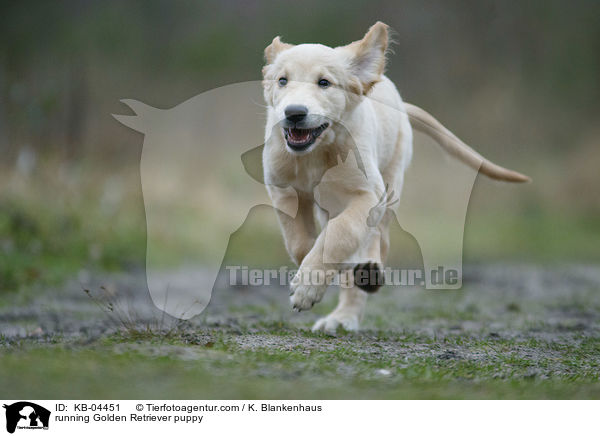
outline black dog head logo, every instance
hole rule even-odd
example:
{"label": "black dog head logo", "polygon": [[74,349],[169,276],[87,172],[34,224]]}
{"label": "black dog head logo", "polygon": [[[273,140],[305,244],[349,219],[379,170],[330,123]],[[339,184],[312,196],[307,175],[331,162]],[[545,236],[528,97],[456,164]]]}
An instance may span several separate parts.
{"label": "black dog head logo", "polygon": [[34,403],[24,401],[2,406],[6,409],[6,428],[9,433],[13,433],[18,426],[20,427],[43,428],[47,429],[49,425],[50,411]]}

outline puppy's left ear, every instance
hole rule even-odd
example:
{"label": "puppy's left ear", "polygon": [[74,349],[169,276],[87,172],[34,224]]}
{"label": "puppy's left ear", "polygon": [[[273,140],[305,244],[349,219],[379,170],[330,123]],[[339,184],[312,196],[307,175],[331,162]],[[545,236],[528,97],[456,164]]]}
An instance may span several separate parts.
{"label": "puppy's left ear", "polygon": [[366,95],[373,85],[380,81],[385,69],[386,59],[385,55],[388,45],[388,26],[381,22],[377,22],[372,26],[362,39],[345,46],[338,48],[350,52],[350,68],[352,72],[359,80],[362,86],[362,93]]}

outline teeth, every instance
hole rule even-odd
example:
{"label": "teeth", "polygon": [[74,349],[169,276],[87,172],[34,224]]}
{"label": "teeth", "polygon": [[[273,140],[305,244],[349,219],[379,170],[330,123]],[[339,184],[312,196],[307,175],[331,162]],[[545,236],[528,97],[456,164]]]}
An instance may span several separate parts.
{"label": "teeth", "polygon": [[292,144],[300,146],[310,141],[315,139],[327,128],[329,124],[327,123],[322,125],[315,128],[309,129],[284,128],[284,135],[287,141]]}

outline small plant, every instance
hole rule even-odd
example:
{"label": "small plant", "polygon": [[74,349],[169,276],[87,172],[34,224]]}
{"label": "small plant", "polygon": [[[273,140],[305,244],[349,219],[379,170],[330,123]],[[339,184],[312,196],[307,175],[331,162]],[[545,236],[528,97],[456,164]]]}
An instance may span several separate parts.
{"label": "small plant", "polygon": [[184,329],[186,322],[185,320],[169,318],[167,321],[164,310],[162,313],[160,319],[150,320],[145,320],[131,308],[133,304],[124,305],[116,298],[115,293],[108,290],[103,286],[99,287],[103,295],[99,296],[93,295],[89,289],[84,289],[85,293],[100,310],[105,313],[117,328],[121,334],[132,340],[153,340],[159,338],[161,343],[169,339],[173,339],[180,336]]}

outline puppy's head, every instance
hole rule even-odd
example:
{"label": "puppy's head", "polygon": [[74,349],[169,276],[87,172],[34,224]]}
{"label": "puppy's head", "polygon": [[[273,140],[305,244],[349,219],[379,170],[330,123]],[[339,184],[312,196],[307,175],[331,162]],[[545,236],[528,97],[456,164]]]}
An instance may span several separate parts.
{"label": "puppy's head", "polygon": [[272,133],[284,135],[287,150],[294,154],[306,154],[321,143],[326,144],[334,138],[335,124],[342,122],[346,114],[350,112],[381,78],[385,68],[385,54],[388,43],[388,26],[378,21],[362,39],[345,46],[333,48],[318,44],[306,44],[294,45],[283,43],[278,36],[265,50],[266,65],[263,69],[263,82],[265,99],[277,122]]}

